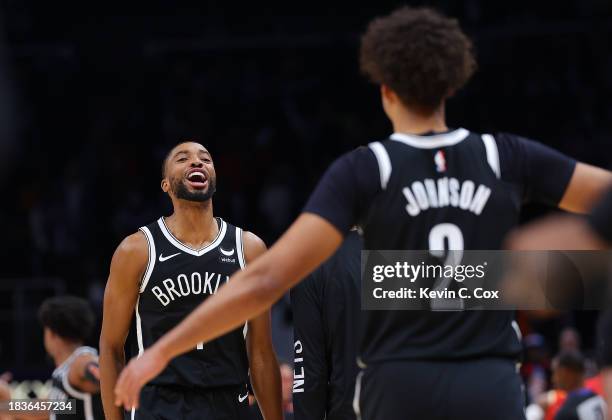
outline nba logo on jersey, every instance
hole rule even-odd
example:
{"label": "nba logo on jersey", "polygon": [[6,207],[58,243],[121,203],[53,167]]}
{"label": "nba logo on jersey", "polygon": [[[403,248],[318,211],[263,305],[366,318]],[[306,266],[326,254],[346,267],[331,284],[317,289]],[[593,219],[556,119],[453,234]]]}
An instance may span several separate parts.
{"label": "nba logo on jersey", "polygon": [[446,161],[444,153],[442,150],[438,150],[434,157],[434,164],[435,162],[437,172],[445,172],[446,170]]}

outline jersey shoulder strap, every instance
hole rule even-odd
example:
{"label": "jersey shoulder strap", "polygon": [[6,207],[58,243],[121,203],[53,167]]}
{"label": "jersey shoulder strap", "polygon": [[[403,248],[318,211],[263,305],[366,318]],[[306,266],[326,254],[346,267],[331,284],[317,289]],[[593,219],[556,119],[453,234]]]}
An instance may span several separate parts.
{"label": "jersey shoulder strap", "polygon": [[147,265],[140,282],[140,286],[139,293],[141,293],[145,290],[154,268],[157,257],[157,250],[155,237],[160,238],[161,232],[157,221],[144,226],[139,229],[144,235],[146,239],[148,248],[148,256]]}
{"label": "jersey shoulder strap", "polygon": [[237,263],[242,270],[246,267],[246,263],[244,253],[244,245],[243,240],[244,230],[229,223],[224,222],[227,226],[227,231],[225,236],[219,247],[219,251],[223,257],[232,258],[236,258]]}
{"label": "jersey shoulder strap", "polygon": [[501,179],[500,162],[499,153],[496,141],[494,137],[490,134],[483,134],[481,137],[485,147],[486,153],[487,161],[489,165],[498,179]]}
{"label": "jersey shoulder strap", "polygon": [[380,141],[368,143],[368,146],[375,156],[378,164],[380,179],[381,187],[384,191],[386,189],[389,179],[391,175],[392,169],[391,161],[387,150]]}

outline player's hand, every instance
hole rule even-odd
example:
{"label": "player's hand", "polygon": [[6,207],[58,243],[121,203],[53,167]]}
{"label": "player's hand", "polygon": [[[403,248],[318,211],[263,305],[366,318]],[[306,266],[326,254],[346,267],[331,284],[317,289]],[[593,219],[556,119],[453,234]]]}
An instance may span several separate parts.
{"label": "player's hand", "polygon": [[147,350],[139,358],[133,358],[121,373],[115,387],[115,406],[122,406],[127,410],[138,407],[140,391],[145,384],[159,374],[166,366],[168,362],[158,350],[154,346]]}
{"label": "player's hand", "polygon": [[87,365],[87,369],[90,374],[99,381],[100,381],[100,375],[99,366],[96,364],[92,364],[94,363]]}

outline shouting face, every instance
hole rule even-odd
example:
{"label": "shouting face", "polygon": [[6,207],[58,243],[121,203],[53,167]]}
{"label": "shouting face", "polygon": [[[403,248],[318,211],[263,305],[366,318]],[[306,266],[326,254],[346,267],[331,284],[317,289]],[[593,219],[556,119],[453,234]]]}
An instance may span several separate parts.
{"label": "shouting face", "polygon": [[163,170],[162,189],[171,196],[179,199],[197,202],[204,202],[211,199],[216,189],[216,176],[214,167],[210,153],[201,144],[193,142],[186,142],[178,145],[169,153],[164,162]]}

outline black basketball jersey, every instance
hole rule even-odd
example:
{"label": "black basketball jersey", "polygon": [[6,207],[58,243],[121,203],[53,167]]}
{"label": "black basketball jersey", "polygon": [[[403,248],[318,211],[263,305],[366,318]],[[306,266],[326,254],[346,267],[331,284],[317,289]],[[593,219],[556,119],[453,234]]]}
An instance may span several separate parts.
{"label": "black basketball jersey", "polygon": [[[494,140],[471,133],[466,130],[458,130],[440,140],[395,134],[388,140],[368,145],[378,160],[383,188],[363,221],[364,247],[369,250],[438,249],[442,243],[448,249],[499,249],[506,234],[518,221],[522,191],[500,181],[497,149]],[[513,357],[521,350],[512,312],[472,311],[459,312],[411,311],[366,311],[362,342],[362,358],[370,362],[380,361],[379,356],[393,354],[400,358],[417,358],[438,359],[475,357],[480,355]],[[408,344],[405,337],[413,337]]]}
{"label": "black basketball jersey", "polygon": [[[557,204],[573,172],[576,162],[538,143],[512,135],[480,135],[464,129],[457,129],[446,133],[420,136],[396,133],[384,140],[348,153],[336,161],[324,176],[306,206],[304,211],[318,214],[345,233],[352,224],[361,224],[364,234],[364,250],[463,250],[499,250],[506,234],[518,223],[520,207],[527,198]],[[360,357],[365,364],[386,361],[408,359],[431,360],[452,360],[481,357],[518,357],[521,349],[518,329],[511,311],[477,311],[449,312],[398,310],[363,311]],[[552,178],[547,171],[555,171]]]}
{"label": "black basketball jersey", "polygon": [[293,397],[295,418],[319,420],[325,418],[330,420],[355,419],[352,402],[358,368],[356,363],[359,329],[361,280],[360,275],[360,255],[363,241],[357,232],[350,232],[336,253],[290,291],[294,323],[294,374]]}
{"label": "black basketball jersey", "polygon": [[[218,218],[219,234],[209,245],[197,250],[183,244],[169,230],[162,218],[140,229],[147,238],[149,250],[148,264],[142,280],[135,316],[136,326],[136,352],[140,354],[162,336],[178,324],[200,304],[220,289],[235,271],[245,266],[242,238],[242,230]],[[150,383],[154,385],[165,385],[177,387],[203,388],[242,385],[248,382],[248,363],[245,340],[246,325],[242,328],[238,328],[212,341],[198,345],[192,350],[173,359],[164,370]]]}
{"label": "black basketball jersey", "polygon": [[70,399],[75,399],[75,414],[51,414],[49,419],[54,420],[66,419],[77,420],[99,420],[104,419],[101,398],[99,393],[93,394],[81,391],[72,386],[69,381],[69,374],[72,364],[77,357],[84,354],[91,354],[97,357],[98,355],[97,350],[91,347],[83,346],[78,348],[59,366],[52,372],[52,386],[48,396],[49,400],[66,401]]}

